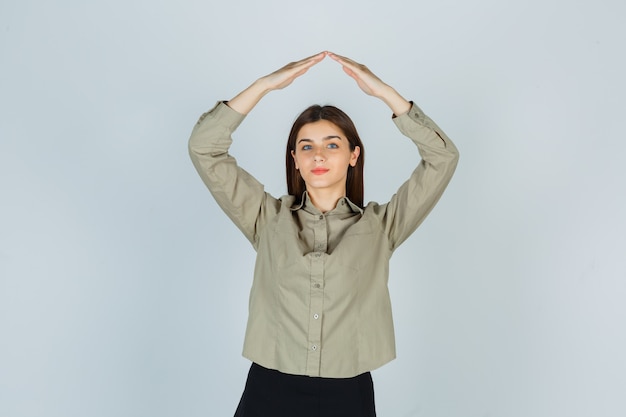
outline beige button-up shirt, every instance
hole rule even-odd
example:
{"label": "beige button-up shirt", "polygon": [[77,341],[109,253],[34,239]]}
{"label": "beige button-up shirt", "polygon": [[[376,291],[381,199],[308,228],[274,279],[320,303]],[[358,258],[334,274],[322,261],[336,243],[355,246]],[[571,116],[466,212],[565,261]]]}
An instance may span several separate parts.
{"label": "beige button-up shirt", "polygon": [[264,191],[264,186],[240,167],[228,152],[232,142],[231,135],[245,117],[219,102],[215,108],[203,115],[194,128],[189,143],[191,159],[202,179],[220,206],[251,242],[257,253],[243,353],[245,357],[265,367],[291,374],[327,377],[351,377],[379,367],[395,358],[395,342],[390,299],[387,285],[390,258],[393,252],[419,225],[438,201],[454,172],[458,158],[458,151],[442,130],[414,104],[408,113],[392,119],[400,131],[417,145],[422,159],[410,177],[386,205],[370,202],[363,210],[343,197],[332,211],[323,213],[313,206],[305,193],[302,204],[295,205],[293,195],[276,199]]}

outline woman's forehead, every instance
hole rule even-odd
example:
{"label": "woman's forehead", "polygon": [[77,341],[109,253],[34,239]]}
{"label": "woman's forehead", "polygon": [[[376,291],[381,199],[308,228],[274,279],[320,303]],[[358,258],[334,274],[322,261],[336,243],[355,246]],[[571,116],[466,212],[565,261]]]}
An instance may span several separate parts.
{"label": "woman's forehead", "polygon": [[331,122],[323,119],[321,120],[305,124],[300,129],[297,136],[298,139],[304,138],[313,139],[321,139],[330,136],[336,136],[345,137],[345,133],[338,126]]}

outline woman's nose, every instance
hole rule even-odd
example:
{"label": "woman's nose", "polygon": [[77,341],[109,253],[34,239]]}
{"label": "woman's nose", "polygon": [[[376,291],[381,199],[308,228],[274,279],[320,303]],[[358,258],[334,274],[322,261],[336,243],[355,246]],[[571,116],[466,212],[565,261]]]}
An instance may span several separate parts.
{"label": "woman's nose", "polygon": [[314,161],[316,161],[316,162],[325,160],[325,158],[323,153],[321,150],[317,150],[314,155]]}

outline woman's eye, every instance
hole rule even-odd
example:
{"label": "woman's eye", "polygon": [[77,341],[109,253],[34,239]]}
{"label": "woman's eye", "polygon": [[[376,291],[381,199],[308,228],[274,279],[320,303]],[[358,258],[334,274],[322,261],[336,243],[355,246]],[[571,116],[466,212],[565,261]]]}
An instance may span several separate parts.
{"label": "woman's eye", "polygon": [[334,143],[330,143],[328,146],[328,148],[333,149],[337,149],[338,147],[338,145]]}
{"label": "woman's eye", "polygon": [[312,149],[312,146],[310,145],[304,145],[302,148],[302,150],[308,150]]}

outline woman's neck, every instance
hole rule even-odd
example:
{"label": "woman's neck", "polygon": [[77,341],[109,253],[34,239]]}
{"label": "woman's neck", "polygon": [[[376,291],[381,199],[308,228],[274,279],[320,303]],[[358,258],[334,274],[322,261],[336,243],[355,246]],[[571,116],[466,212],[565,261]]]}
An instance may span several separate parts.
{"label": "woman's neck", "polygon": [[314,190],[307,190],[308,195],[310,200],[313,205],[323,213],[333,210],[336,206],[338,201],[345,196],[345,191],[344,193],[328,190],[312,189]]}

